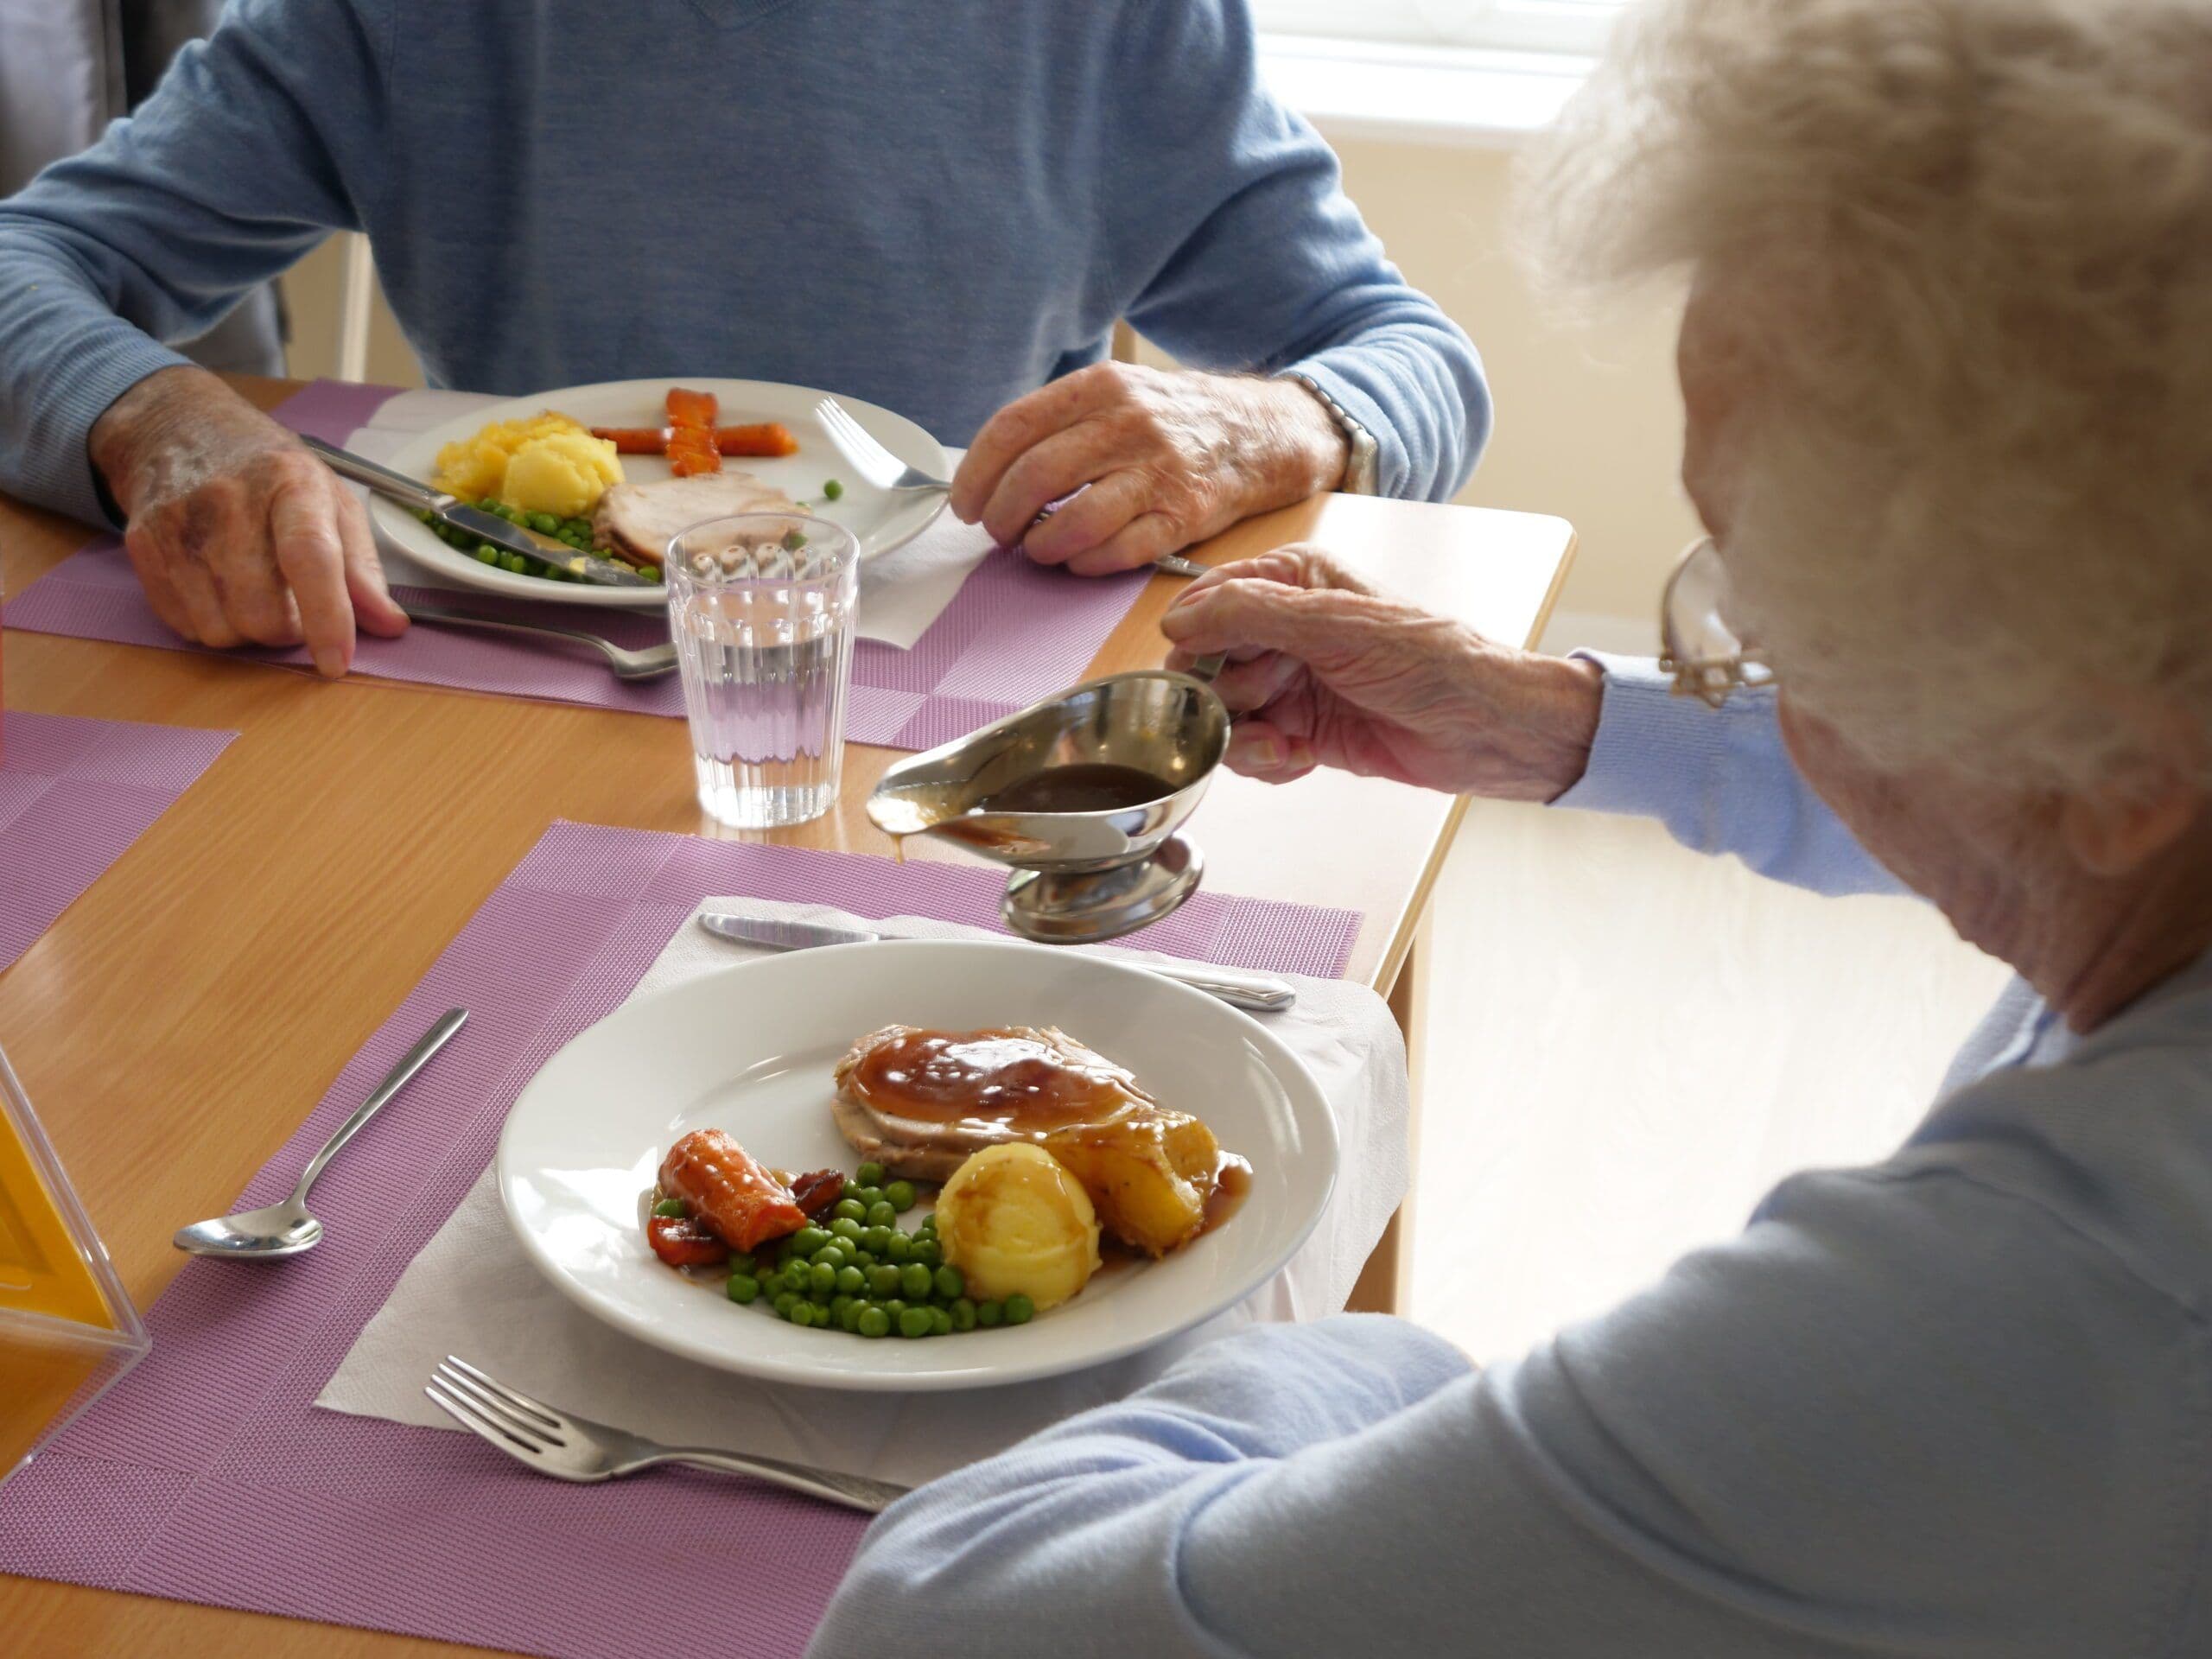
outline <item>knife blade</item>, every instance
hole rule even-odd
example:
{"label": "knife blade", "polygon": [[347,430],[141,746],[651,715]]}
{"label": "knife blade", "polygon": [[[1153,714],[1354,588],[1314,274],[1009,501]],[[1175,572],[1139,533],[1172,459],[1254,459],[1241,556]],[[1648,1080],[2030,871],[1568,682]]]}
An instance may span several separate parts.
{"label": "knife blade", "polygon": [[[1129,964],[1207,993],[1234,1007],[1257,1013],[1281,1012],[1294,1005],[1297,989],[1284,979],[1202,963],[1137,962]],[[759,919],[729,912],[708,912],[698,917],[702,930],[731,941],[782,950],[874,943],[892,936],[804,922]]]}
{"label": "knife blade", "polygon": [[631,588],[658,586],[621,563],[600,556],[581,552],[554,537],[515,524],[368,459],[306,434],[301,441],[337,473],[418,512],[427,512],[442,523],[502,550],[543,561],[595,585]]}

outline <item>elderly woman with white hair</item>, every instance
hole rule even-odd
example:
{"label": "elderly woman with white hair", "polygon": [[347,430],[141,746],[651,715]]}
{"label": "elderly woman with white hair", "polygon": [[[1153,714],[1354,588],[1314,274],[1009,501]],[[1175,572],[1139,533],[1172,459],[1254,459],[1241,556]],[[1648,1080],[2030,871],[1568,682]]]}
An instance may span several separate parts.
{"label": "elderly woman with white hair", "polygon": [[996,1655],[2149,1656],[2212,1653],[2212,12],[2190,0],[1656,0],[1631,20],[1534,175],[1546,263],[1606,282],[1676,271],[1690,283],[1681,340],[1688,489],[1707,531],[1664,598],[1669,665],[1521,653],[1368,591],[1316,550],[1293,550],[1225,570],[1185,595],[1166,623],[1183,657],[1227,652],[1238,767],[1277,780],[1325,765],[1464,791],[1656,816],[1687,843],[1827,893],[1907,887],[2018,972],[1909,1142],[1880,1165],[1786,1180],[1734,1243],[1695,1255],[1616,1311],[1484,1374],[1409,1325],[1365,1318],[1255,1332],[1208,1345],[1137,1397],[1084,1415],[906,1499],[871,1532],[815,1651]]}

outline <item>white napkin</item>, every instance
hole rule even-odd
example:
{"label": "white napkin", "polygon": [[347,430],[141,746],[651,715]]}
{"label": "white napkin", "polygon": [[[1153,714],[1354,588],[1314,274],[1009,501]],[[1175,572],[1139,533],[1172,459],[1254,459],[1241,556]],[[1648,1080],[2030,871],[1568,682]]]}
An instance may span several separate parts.
{"label": "white napkin", "polygon": [[[950,602],[970,572],[992,550],[992,539],[983,529],[962,524],[946,511],[915,539],[893,551],[868,560],[862,566],[857,625],[858,637],[909,650]],[[345,446],[367,459],[387,463],[418,434],[505,400],[480,394],[423,389],[400,393],[383,404],[367,425],[357,430]],[[388,581],[421,587],[459,588],[456,584],[409,559],[379,533],[378,548]],[[956,467],[964,450],[950,450],[948,461]]]}
{"label": "white napkin", "polygon": [[[969,1393],[865,1394],[766,1385],[642,1347],[574,1306],[530,1263],[509,1230],[488,1170],[407,1269],[315,1402],[323,1408],[461,1433],[422,1392],[435,1364],[457,1352],[505,1381],[567,1408],[662,1440],[772,1456],[912,1485],[993,1453],[1069,1414],[1123,1395],[1153,1378],[1177,1355],[1255,1320],[1309,1319],[1339,1311],[1408,1185],[1408,1092],[1402,1039],[1384,1002],[1369,990],[1343,982],[1294,976],[1300,997],[1293,1011],[1267,1017],[1268,1025],[1313,1070],[1338,1118],[1343,1159],[1338,1183],[1314,1233],[1281,1273],[1236,1309],[1149,1352],[1063,1377]],[[977,931],[914,917],[867,923],[831,907],[711,898],[701,908],[938,938],[990,937]],[[737,961],[746,949],[684,925],[632,995],[644,995]],[[1099,954],[1141,960],[1145,953],[1107,949]]]}

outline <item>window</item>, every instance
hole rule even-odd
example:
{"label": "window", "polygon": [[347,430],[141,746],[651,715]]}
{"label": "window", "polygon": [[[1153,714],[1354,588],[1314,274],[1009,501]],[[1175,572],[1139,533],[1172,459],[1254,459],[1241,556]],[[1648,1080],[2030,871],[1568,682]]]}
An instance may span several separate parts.
{"label": "window", "polygon": [[1590,54],[1600,48],[1607,26],[1630,0],[1252,0],[1256,20],[1262,33],[1411,46],[1472,48]]}

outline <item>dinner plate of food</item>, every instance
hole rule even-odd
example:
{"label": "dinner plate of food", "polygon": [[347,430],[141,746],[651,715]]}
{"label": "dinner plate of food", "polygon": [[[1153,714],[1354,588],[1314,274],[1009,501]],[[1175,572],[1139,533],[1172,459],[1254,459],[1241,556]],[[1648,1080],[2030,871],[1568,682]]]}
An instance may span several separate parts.
{"label": "dinner plate of food", "polygon": [[[461,585],[519,597],[624,609],[659,610],[666,601],[655,580],[669,538],[689,525],[741,512],[803,509],[851,530],[865,560],[912,541],[944,510],[943,494],[886,492],[863,480],[830,441],[815,410],[828,392],[784,383],[700,378],[679,382],[646,379],[568,386],[497,404],[417,435],[385,464],[466,502],[637,569],[652,586],[596,586],[429,523],[392,499],[372,496],[372,518],[388,542],[422,567]],[[840,405],[894,456],[937,477],[950,478],[951,467],[944,448],[917,423],[878,405],[838,395]]]}
{"label": "dinner plate of food", "polygon": [[634,1000],[563,1047],[525,1088],[506,1119],[494,1166],[507,1220],[535,1266],[583,1311],[658,1349],[736,1374],[825,1389],[919,1392],[1004,1384],[1076,1370],[1146,1349],[1235,1305],[1276,1273],[1313,1229],[1333,1184],[1339,1154],[1333,1117],[1313,1077],[1278,1037],[1211,996],[1123,963],[1014,942],[890,941],[759,958]]}

